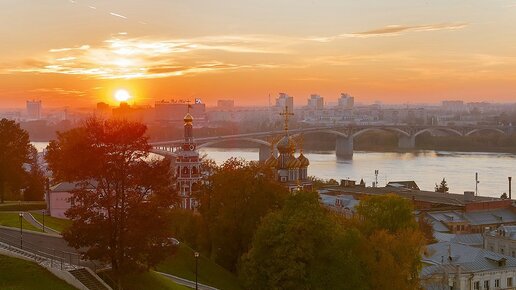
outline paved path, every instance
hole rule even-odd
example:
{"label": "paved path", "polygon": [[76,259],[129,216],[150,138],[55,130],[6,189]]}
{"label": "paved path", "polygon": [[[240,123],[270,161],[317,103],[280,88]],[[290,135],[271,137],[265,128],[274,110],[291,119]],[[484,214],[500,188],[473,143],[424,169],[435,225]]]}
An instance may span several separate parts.
{"label": "paved path", "polygon": [[[30,212],[23,212],[23,218],[32,225],[37,228],[41,228],[43,231],[43,225],[37,220],[34,217]],[[45,226],[44,231],[46,233],[52,234],[53,235],[60,236],[60,232],[50,228],[47,226]]]}
{"label": "paved path", "polygon": [[23,244],[23,249],[32,252],[48,257],[52,256],[61,258],[72,264],[76,264],[80,263],[80,265],[89,267],[95,271],[95,266],[93,263],[86,261],[79,261],[79,253],[72,247],[68,246],[67,242],[59,235],[36,232],[27,230],[23,230],[23,236],[21,237],[19,229],[0,226],[0,241],[17,246]]}
{"label": "paved path", "polygon": [[[194,289],[195,289],[195,281],[192,281],[185,279],[169,274],[161,272],[156,272],[158,273],[173,281],[178,284]],[[216,288],[202,284],[198,283],[198,289],[203,290],[218,290],[218,288]]]}

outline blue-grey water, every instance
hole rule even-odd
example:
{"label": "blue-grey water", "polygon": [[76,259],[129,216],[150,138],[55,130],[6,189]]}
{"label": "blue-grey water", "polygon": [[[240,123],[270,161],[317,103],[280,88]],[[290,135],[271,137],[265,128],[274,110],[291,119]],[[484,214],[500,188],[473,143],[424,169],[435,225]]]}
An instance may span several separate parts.
{"label": "blue-grey water", "polygon": [[[480,195],[491,196],[499,196],[504,192],[508,192],[508,176],[516,176],[516,154],[471,152],[427,151],[421,151],[408,153],[370,152],[356,151],[352,160],[338,160],[332,151],[326,152],[306,152],[305,154],[310,161],[309,174],[321,178],[327,179],[332,178],[338,180],[347,178],[357,180],[363,179],[370,186],[375,179],[374,171],[379,170],[378,180],[380,185],[385,185],[388,181],[413,180],[424,190],[433,190],[436,184],[446,177],[451,192],[459,193],[475,190],[475,172],[479,173],[478,191]],[[205,154],[219,164],[231,157],[239,157],[249,160],[258,160],[258,149],[226,148],[202,148],[200,154]],[[48,143],[42,142],[33,143],[41,152]],[[516,182],[513,190],[516,194]]]}

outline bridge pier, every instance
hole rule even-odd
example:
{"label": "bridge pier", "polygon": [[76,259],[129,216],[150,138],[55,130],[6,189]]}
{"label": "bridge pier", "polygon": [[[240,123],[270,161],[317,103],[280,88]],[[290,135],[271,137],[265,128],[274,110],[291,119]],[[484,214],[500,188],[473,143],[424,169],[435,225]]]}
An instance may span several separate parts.
{"label": "bridge pier", "polygon": [[350,137],[338,136],[336,140],[335,151],[336,151],[336,155],[338,158],[351,159],[353,156],[353,138],[351,135]]}
{"label": "bridge pier", "polygon": [[398,147],[401,149],[415,149],[416,145],[416,136],[414,135],[408,136],[404,135],[400,135],[398,141]]}

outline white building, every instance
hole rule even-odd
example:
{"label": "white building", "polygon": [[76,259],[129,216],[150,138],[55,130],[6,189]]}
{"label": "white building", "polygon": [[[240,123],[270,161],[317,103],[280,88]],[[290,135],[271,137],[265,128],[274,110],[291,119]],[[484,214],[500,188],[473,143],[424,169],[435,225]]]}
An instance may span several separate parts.
{"label": "white building", "polygon": [[420,276],[423,289],[483,290],[492,289],[515,289],[516,269],[516,258],[473,247],[449,242],[441,242],[427,246],[424,254],[422,258],[423,263],[430,266],[423,267]]}
{"label": "white building", "polygon": [[276,97],[276,102],[275,107],[278,109],[283,110],[283,108],[288,107],[288,112],[291,113],[293,112],[294,106],[294,101],[293,97],[288,95],[285,93],[280,93],[278,97],[277,99]]}
{"label": "white building", "polygon": [[26,103],[26,107],[28,119],[38,120],[41,119],[41,114],[42,104],[41,100],[35,101],[37,100],[33,100],[31,101],[27,101]]}
{"label": "white building", "polygon": [[341,93],[341,95],[339,99],[338,100],[338,107],[342,108],[343,109],[352,109],[354,105],[354,97],[346,93]]}
{"label": "white building", "polygon": [[322,110],[324,107],[324,98],[317,94],[312,94],[308,100],[307,107],[308,109],[315,110]]}
{"label": "white building", "polygon": [[509,255],[512,257],[516,257],[516,226],[509,226],[501,225],[498,229],[484,233],[484,249],[505,255]]}
{"label": "white building", "polygon": [[[47,206],[48,215],[58,218],[67,219],[65,213],[73,204],[72,192],[80,188],[77,183],[62,182],[58,184],[50,188],[50,189],[46,196]],[[91,186],[88,190],[95,190]]]}

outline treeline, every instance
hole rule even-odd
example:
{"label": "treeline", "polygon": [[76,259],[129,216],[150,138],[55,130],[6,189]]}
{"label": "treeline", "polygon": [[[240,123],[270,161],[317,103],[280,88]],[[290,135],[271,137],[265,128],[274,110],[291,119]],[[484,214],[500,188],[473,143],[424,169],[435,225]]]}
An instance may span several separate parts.
{"label": "treeline", "polygon": [[4,200],[31,200],[29,201],[43,200],[45,187],[45,178],[38,162],[38,154],[36,148],[30,144],[29,136],[28,132],[20,127],[20,125],[11,120],[1,119],[0,122],[0,203],[4,203]]}
{"label": "treeline", "polygon": [[221,166],[212,166],[210,176],[199,194],[200,204],[197,214],[187,211],[176,211],[173,220],[173,231],[177,237],[204,253],[220,265],[238,275],[246,289],[419,289],[420,251],[432,234],[424,234],[425,227],[416,222],[410,202],[396,196],[380,196],[362,200],[354,218],[348,218],[330,211],[320,204],[317,193],[311,192],[290,193],[280,184],[275,181],[272,171],[257,164],[231,158]]}

